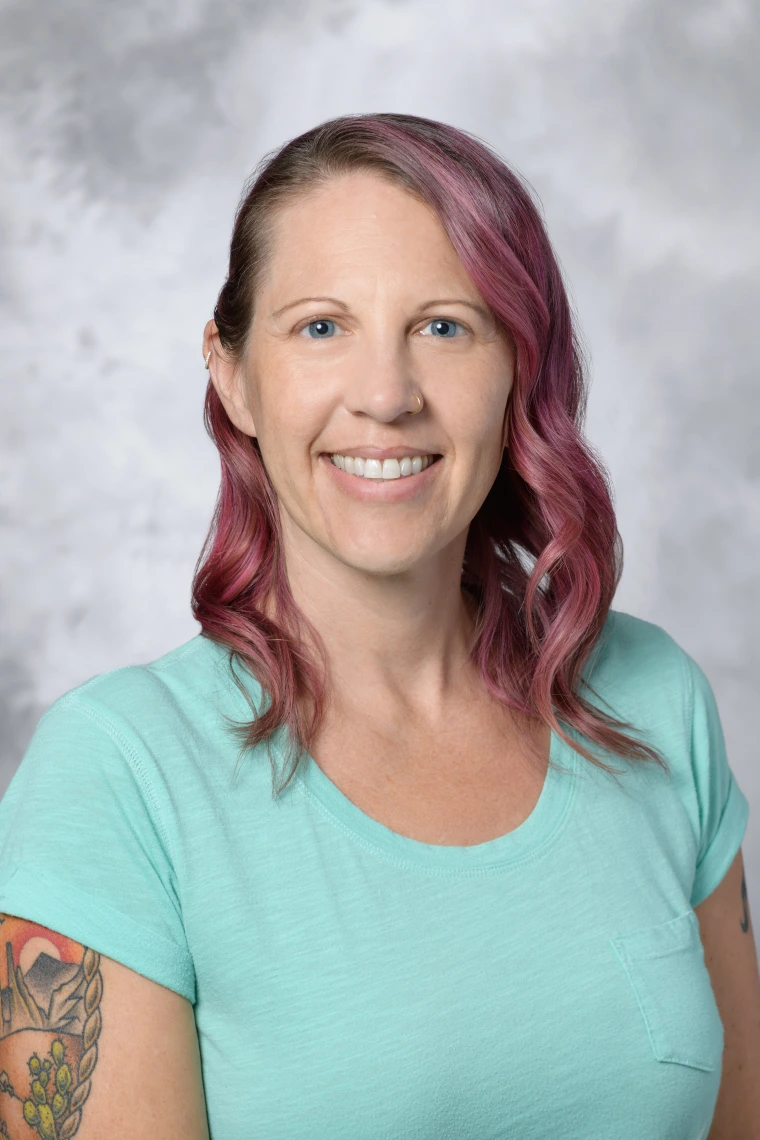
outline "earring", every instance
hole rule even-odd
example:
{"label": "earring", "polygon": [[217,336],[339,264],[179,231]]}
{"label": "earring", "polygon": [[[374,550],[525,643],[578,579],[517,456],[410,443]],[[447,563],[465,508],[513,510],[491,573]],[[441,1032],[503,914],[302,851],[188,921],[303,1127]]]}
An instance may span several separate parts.
{"label": "earring", "polygon": [[414,415],[419,413],[422,409],[423,405],[423,399],[420,394],[415,392],[414,394],[419,406],[413,411],[409,412],[410,415]]}
{"label": "earring", "polygon": [[208,371],[209,367],[209,362],[211,354],[211,350],[210,349],[205,359],[205,367]]}

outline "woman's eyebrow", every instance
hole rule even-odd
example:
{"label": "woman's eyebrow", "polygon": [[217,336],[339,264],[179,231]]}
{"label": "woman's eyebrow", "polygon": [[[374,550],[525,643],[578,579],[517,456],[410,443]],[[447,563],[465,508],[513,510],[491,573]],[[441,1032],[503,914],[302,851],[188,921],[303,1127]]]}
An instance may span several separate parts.
{"label": "woman's eyebrow", "polygon": [[271,314],[272,318],[276,318],[288,309],[306,302],[321,301],[329,302],[336,305],[346,311],[348,311],[349,306],[342,301],[336,298],[328,296],[312,296],[305,297],[289,302]]}
{"label": "woman's eyebrow", "polygon": [[435,299],[427,302],[419,307],[419,311],[429,308],[441,305],[446,305],[457,304],[466,306],[472,309],[478,313],[485,319],[490,319],[491,314],[480,305],[462,298],[444,298],[442,299]]}
{"label": "woman's eyebrow", "polygon": [[[328,296],[311,296],[297,299],[289,302],[271,314],[272,318],[276,318],[290,308],[306,302],[329,302],[346,311],[350,308],[346,303],[334,297]],[[452,298],[441,298],[428,301],[418,307],[419,312],[435,306],[451,304],[458,304],[466,306],[476,311],[485,319],[489,319],[490,315],[483,307],[466,299]]]}

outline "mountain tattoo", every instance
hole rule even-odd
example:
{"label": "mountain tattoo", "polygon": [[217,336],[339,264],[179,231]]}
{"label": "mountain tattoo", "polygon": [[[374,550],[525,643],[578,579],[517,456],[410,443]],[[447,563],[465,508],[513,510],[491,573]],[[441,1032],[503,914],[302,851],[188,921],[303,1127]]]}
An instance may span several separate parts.
{"label": "mountain tattoo", "polygon": [[97,1063],[103,987],[99,953],[38,924],[4,914],[0,918],[0,980],[4,980],[0,993],[0,1137],[16,1140],[37,1135],[43,1140],[68,1140],[76,1134],[82,1119],[82,1110],[90,1092],[92,1075]]}

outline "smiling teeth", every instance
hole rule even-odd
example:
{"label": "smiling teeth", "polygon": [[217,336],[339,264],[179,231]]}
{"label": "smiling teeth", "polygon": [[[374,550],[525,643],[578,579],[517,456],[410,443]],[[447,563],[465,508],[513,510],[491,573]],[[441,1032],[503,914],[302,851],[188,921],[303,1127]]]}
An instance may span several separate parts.
{"label": "smiling teeth", "polygon": [[382,460],[338,455],[334,454],[329,457],[333,464],[340,469],[352,474],[369,479],[378,479],[389,480],[419,473],[427,468],[433,460],[434,456],[430,455],[407,457],[401,459],[391,458]]}

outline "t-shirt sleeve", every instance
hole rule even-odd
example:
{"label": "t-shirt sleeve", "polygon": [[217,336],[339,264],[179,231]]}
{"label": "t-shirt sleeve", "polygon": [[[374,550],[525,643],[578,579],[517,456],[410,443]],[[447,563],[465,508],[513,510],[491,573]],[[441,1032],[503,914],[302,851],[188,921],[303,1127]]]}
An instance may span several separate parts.
{"label": "t-shirt sleeve", "polygon": [[713,690],[703,670],[688,654],[684,654],[688,677],[688,710],[691,728],[691,763],[699,811],[699,846],[691,900],[692,907],[696,907],[719,885],[732,863],[742,843],[749,816],[749,804],[737,783],[727,758],[723,729]]}
{"label": "t-shirt sleeve", "polygon": [[98,707],[80,696],[64,695],[43,715],[0,805],[0,911],[37,922],[72,939],[195,1001],[195,974],[183,926],[172,855],[157,796],[140,753]]}

